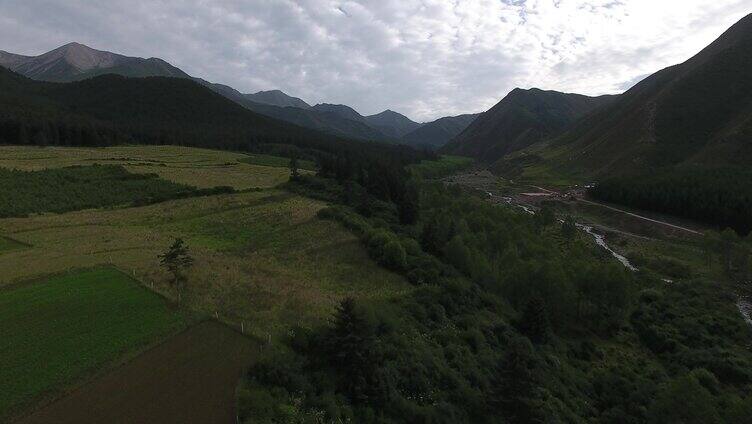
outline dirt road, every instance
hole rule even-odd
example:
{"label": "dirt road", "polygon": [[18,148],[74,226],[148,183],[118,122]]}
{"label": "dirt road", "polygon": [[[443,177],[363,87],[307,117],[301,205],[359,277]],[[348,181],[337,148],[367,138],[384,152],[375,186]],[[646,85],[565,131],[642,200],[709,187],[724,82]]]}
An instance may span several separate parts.
{"label": "dirt road", "polygon": [[691,233],[697,235],[702,235],[702,233],[685,227],[683,227],[666,222],[653,219],[643,216],[610,206],[604,204],[583,199],[578,199],[578,201],[589,204],[594,205],[618,212],[643,220],[680,230]]}
{"label": "dirt road", "polygon": [[235,387],[243,371],[252,361],[257,350],[255,343],[224,326],[214,322],[204,322],[191,328],[107,374],[96,379],[49,405],[20,420],[19,424],[59,424],[136,423],[140,424],[157,423],[215,423],[230,424],[235,422]]}

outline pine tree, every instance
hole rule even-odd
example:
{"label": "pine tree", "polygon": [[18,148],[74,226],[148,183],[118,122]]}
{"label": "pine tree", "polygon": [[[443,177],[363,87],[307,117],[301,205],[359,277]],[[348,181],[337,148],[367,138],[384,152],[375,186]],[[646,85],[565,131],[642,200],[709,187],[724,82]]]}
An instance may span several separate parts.
{"label": "pine tree", "polygon": [[354,403],[364,403],[377,393],[385,390],[378,385],[377,370],[380,363],[379,359],[374,327],[357,308],[353,298],[347,298],[340,303],[335,315],[333,328],[328,341],[332,363],[343,377],[343,390]]}
{"label": "pine tree", "polygon": [[544,301],[538,297],[533,297],[527,303],[520,321],[520,328],[521,332],[529,337],[531,341],[537,344],[544,343],[548,340],[550,333],[550,323]]}
{"label": "pine tree", "polygon": [[534,371],[536,364],[534,348],[528,339],[524,337],[517,337],[511,340],[507,352],[498,366],[489,403],[493,408],[498,409],[508,422],[517,422],[521,423],[540,422],[540,413],[536,405],[536,389],[537,385]]}

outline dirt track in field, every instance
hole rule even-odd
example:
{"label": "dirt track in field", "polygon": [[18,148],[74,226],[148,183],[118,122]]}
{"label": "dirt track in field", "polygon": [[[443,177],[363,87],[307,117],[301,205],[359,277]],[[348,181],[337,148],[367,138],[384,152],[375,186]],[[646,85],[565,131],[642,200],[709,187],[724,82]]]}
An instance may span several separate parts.
{"label": "dirt track in field", "polygon": [[122,366],[90,382],[52,403],[19,420],[19,424],[80,423],[203,423],[235,423],[235,387],[244,370],[253,360],[258,349],[255,343],[224,326],[214,322],[204,322],[193,327],[135,358]]}

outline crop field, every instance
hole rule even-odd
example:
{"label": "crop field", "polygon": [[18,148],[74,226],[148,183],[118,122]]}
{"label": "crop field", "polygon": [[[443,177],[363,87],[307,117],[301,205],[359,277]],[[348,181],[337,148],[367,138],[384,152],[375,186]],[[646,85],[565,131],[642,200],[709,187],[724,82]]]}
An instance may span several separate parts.
{"label": "crop field", "polygon": [[161,422],[196,423],[233,423],[235,418],[235,388],[238,380],[247,366],[255,359],[258,349],[253,341],[222,325],[211,322],[204,322],[190,328],[106,374],[96,378],[69,394],[21,419],[18,424],[75,423],[138,423]]}
{"label": "crop field", "polygon": [[3,343],[0,353],[0,417],[36,399],[40,396],[66,385],[99,367],[181,328],[185,325],[182,315],[170,310],[163,298],[145,289],[119,271],[109,268],[100,268],[58,276],[0,289],[0,339]]}
{"label": "crop field", "polygon": [[36,170],[80,165],[105,164],[123,165],[128,171],[135,173],[154,173],[166,180],[199,188],[210,188],[218,186],[229,186],[239,190],[251,188],[269,188],[287,181],[289,175],[288,160],[276,157],[273,165],[269,159],[253,162],[248,155],[230,152],[173,146],[124,146],[100,148],[72,148],[52,147],[0,146],[0,167],[9,169]]}

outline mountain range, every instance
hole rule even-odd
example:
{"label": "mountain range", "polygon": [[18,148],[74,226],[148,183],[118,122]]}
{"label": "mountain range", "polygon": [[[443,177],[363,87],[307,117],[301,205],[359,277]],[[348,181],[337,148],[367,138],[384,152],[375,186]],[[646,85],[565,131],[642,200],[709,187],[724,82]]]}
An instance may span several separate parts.
{"label": "mountain range", "polygon": [[[291,132],[304,135],[306,127],[317,137],[324,133],[361,140],[382,140],[439,149],[442,153],[471,156],[497,170],[520,158],[565,174],[587,178],[624,173],[642,172],[685,164],[716,165],[748,165],[752,158],[752,15],[748,15],[730,28],[710,45],[685,62],[656,72],[620,95],[594,97],[536,89],[514,89],[490,110],[480,114],[442,118],[423,125],[391,110],[365,117],[349,106],[323,103],[312,106],[301,100],[277,90],[244,94],[226,85],[216,84],[192,77],[162,60],[134,58],[95,50],[73,43],[36,57],[0,52],[0,64],[35,80],[64,82],[75,81],[76,90],[92,90],[95,86],[104,92],[111,92],[98,75],[113,73],[128,77],[159,76],[166,96],[173,96],[171,90],[182,93],[190,91],[192,100],[216,104],[216,99],[208,100],[207,93],[175,83],[180,80],[193,81],[232,101],[216,107],[238,117],[238,104],[250,121],[259,122],[261,116],[269,117],[262,126],[278,136]],[[67,99],[52,94],[68,90],[26,80],[22,83],[6,75],[4,84],[30,87],[43,99],[34,104],[41,108],[63,105],[65,113],[77,114],[84,110],[89,117],[112,124],[117,115],[101,116],[96,107],[82,107],[90,102],[75,90],[65,94],[79,100],[81,104],[71,104]],[[102,102],[106,111],[115,108],[114,101],[93,90],[87,94]],[[138,90],[138,82],[108,78],[108,82]],[[136,99],[122,91],[132,104],[116,106],[122,111],[136,112]],[[175,97],[158,100],[163,107],[177,109]],[[245,125],[235,122],[229,127]]]}
{"label": "mountain range", "polygon": [[484,113],[440,150],[445,153],[470,156],[492,165],[492,169],[520,169],[509,164],[532,164],[574,177],[589,178],[608,175],[643,173],[667,167],[686,165],[749,165],[752,161],[752,14],[740,20],[706,48],[685,62],[662,70],[646,78],[624,93],[616,96],[589,97],[552,91],[515,89],[490,110]]}
{"label": "mountain range", "polygon": [[[26,56],[0,51],[0,65],[34,80],[54,82],[74,82],[105,74],[115,74],[127,77],[148,77],[153,76],[191,79],[203,85],[252,111],[301,126],[348,138],[397,142],[405,142],[401,138],[422,125],[390,109],[372,116],[363,116],[349,106],[326,104],[310,105],[301,99],[290,96],[279,90],[260,91],[252,94],[246,94],[226,85],[214,83],[191,76],[161,59],[131,57],[94,49],[79,43],[71,43],[38,56]],[[441,139],[451,138],[451,134]],[[433,141],[432,145],[441,144]]]}

